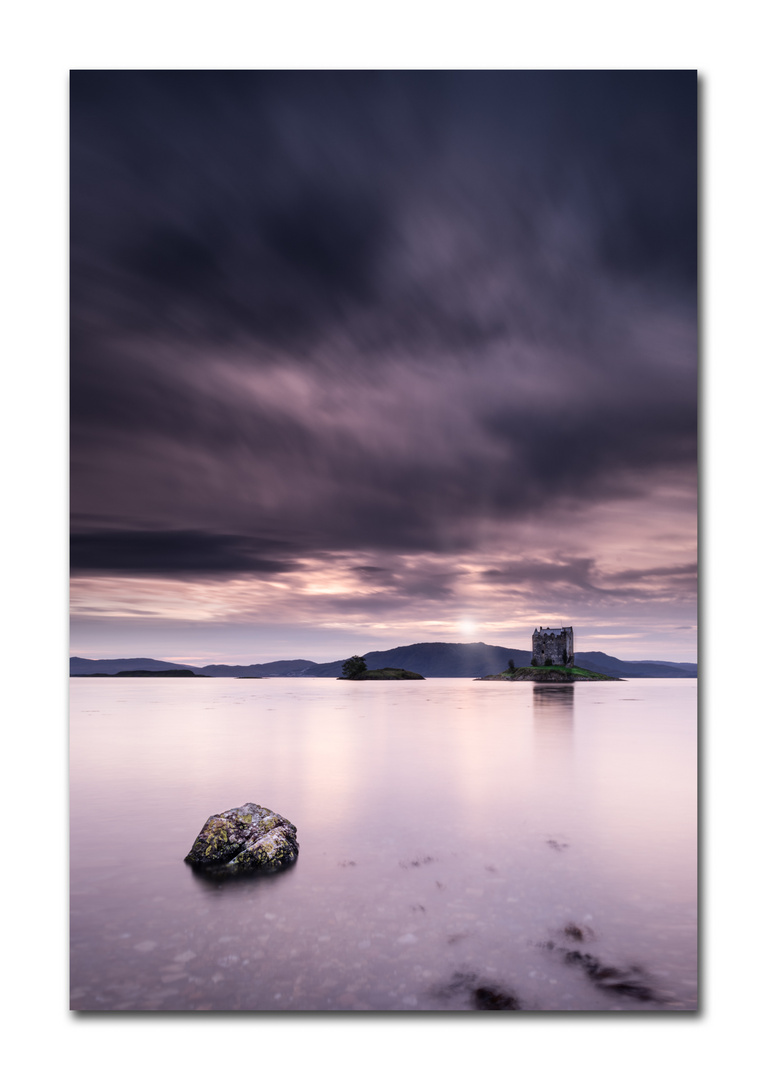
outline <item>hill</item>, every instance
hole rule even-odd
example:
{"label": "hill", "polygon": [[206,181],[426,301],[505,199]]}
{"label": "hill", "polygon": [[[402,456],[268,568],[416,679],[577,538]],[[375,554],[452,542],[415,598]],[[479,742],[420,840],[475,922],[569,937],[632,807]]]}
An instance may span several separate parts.
{"label": "hill", "polygon": [[[529,662],[531,652],[488,645],[481,643],[438,643],[430,642],[398,647],[384,651],[373,651],[363,654],[369,668],[393,667],[417,671],[426,678],[457,677],[469,678],[489,674],[495,674],[506,667],[510,656],[520,665]],[[330,663],[316,665],[311,672],[312,677],[339,677],[344,660]]]}
{"label": "hill", "polygon": [[697,678],[697,663],[678,663],[659,661],[623,661],[602,652],[591,652],[575,653],[575,664],[584,668],[623,678]]}
{"label": "hill", "polygon": [[70,657],[70,675],[91,674],[117,675],[120,671],[129,670],[141,670],[154,671],[187,669],[198,672],[202,670],[185,664],[178,664],[146,658],[114,659],[94,660],[78,657]]}
{"label": "hill", "polygon": [[[382,651],[373,651],[363,654],[369,669],[402,668],[420,673],[426,678],[478,678],[505,670],[510,656],[518,668],[530,665],[531,649],[504,648],[480,643],[423,642]],[[70,674],[116,674],[120,671],[187,669],[196,673],[216,677],[274,676],[283,677],[314,677],[339,678],[345,658],[328,663],[321,663],[300,659],[245,665],[207,665],[203,667],[141,658],[100,660],[72,657],[70,661]],[[698,664],[657,661],[623,661],[602,652],[575,652],[575,664],[579,667],[619,678],[696,678]]]}
{"label": "hill", "polygon": [[296,660],[288,660],[274,661],[261,664],[241,665],[232,665],[216,664],[193,669],[203,674],[214,677],[259,677],[270,676],[275,677],[296,676],[312,674],[313,668],[317,666],[311,661],[300,659]]}
{"label": "hill", "polygon": [[[440,678],[451,677],[478,678],[495,674],[506,669],[510,656],[517,667],[526,667],[530,662],[532,652],[528,649],[505,648],[479,643],[442,643],[429,642],[403,646],[384,651],[373,651],[363,654],[369,668],[401,667],[420,672],[425,678]],[[618,678],[696,678],[698,664],[655,661],[627,662],[600,652],[575,652],[575,663],[578,667]],[[315,665],[308,674],[314,677],[339,677],[344,660]]]}
{"label": "hill", "polygon": [[79,673],[69,675],[75,678],[112,678],[131,677],[154,678],[208,678],[187,668],[174,669],[158,670],[154,669],[148,670],[135,669],[123,670],[113,674],[103,672]]}
{"label": "hill", "polygon": [[250,665],[207,665],[202,667],[189,664],[181,664],[144,658],[94,660],[80,657],[70,657],[70,675],[103,674],[110,675],[125,671],[143,670],[150,671],[187,670],[212,677],[285,676],[307,675],[316,665],[310,660],[286,660]]}

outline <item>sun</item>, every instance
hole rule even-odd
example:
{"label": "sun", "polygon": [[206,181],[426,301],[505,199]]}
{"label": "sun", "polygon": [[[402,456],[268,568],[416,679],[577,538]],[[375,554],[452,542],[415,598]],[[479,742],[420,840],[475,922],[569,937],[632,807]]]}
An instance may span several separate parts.
{"label": "sun", "polygon": [[476,622],[470,618],[461,618],[458,624],[460,632],[464,636],[474,633],[477,627]]}

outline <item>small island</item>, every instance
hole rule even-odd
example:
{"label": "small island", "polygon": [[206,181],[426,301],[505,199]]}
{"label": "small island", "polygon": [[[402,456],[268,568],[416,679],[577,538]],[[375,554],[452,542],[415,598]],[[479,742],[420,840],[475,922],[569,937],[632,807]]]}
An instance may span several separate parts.
{"label": "small island", "polygon": [[575,666],[573,627],[549,628],[540,627],[535,629],[532,636],[532,657],[530,666],[516,667],[513,658],[509,658],[508,669],[498,674],[481,677],[474,681],[530,681],[540,683],[572,683],[576,681],[624,681],[618,678]]}
{"label": "small island", "polygon": [[541,667],[533,666],[516,668],[494,675],[484,676],[474,681],[530,681],[542,683],[571,683],[577,681],[624,681],[619,678],[591,671],[573,666],[553,665]]}
{"label": "small island", "polygon": [[365,658],[358,656],[354,656],[344,661],[342,668],[342,675],[337,678],[343,681],[382,681],[405,680],[424,680],[423,675],[400,668],[383,667],[385,668],[368,670]]}
{"label": "small island", "polygon": [[399,668],[382,668],[380,669],[366,670],[360,674],[349,676],[343,676],[337,677],[343,681],[409,680],[424,680],[423,675]]}

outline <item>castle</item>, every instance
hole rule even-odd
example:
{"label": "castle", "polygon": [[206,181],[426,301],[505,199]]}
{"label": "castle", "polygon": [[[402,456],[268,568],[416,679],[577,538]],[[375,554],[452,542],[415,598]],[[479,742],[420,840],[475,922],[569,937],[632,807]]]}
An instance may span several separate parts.
{"label": "castle", "polygon": [[532,657],[532,666],[573,666],[574,660],[573,627],[564,627],[555,629],[542,627],[534,630],[532,637],[533,652]]}

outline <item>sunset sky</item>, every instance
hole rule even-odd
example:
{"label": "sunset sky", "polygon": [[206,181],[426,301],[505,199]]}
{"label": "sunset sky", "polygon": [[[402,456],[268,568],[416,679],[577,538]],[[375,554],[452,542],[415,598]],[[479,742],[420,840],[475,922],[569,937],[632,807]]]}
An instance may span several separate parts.
{"label": "sunset sky", "polygon": [[298,657],[319,661],[420,641],[474,641],[527,649],[534,625],[574,625],[576,650],[599,649],[625,659],[696,660],[697,172],[697,77],[695,72],[76,71],[71,74],[71,654],[91,657],[146,656],[197,663],[247,663]]}

